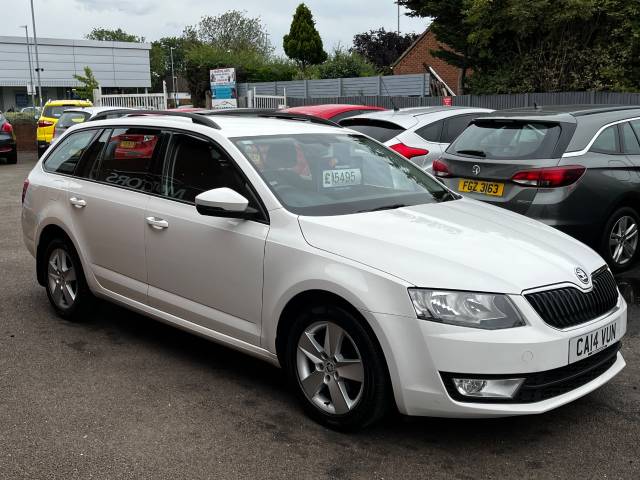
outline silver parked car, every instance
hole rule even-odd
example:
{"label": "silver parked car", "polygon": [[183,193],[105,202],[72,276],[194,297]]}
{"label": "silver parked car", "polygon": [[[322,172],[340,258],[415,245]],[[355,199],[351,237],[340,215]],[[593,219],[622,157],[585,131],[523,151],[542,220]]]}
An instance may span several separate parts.
{"label": "silver parked car", "polygon": [[132,109],[121,107],[110,107],[83,107],[71,108],[64,111],[56,124],[54,131],[53,140],[58,138],[69,128],[77,124],[90,121],[118,118],[128,114]]}
{"label": "silver parked car", "polygon": [[368,113],[345,119],[338,123],[343,126],[365,134],[377,140],[395,150],[419,166],[426,169],[430,168],[432,162],[440,156],[451,142],[465,129],[474,118],[480,115],[493,112],[493,110],[481,108],[457,107],[435,106],[437,107],[425,107],[409,108]]}

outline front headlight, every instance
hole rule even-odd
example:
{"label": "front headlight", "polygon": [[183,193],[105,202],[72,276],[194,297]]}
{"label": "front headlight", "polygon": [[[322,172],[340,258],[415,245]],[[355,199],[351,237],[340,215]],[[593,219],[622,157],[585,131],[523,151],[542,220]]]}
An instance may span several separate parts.
{"label": "front headlight", "polygon": [[434,290],[411,288],[408,291],[418,318],[453,325],[492,330],[524,326],[525,322],[513,303],[506,295],[456,291]]}

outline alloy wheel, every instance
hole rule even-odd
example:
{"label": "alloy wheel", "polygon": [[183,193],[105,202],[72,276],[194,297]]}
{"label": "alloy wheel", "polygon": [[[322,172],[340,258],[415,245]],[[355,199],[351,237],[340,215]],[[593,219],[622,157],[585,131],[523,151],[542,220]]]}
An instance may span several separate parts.
{"label": "alloy wheel", "polygon": [[362,395],[364,384],[364,370],[362,358],[354,341],[344,329],[334,323],[326,321],[313,323],[303,331],[299,339],[297,349],[297,370],[298,380],[305,395],[317,408],[326,413],[339,415],[348,413],[357,405]]}
{"label": "alloy wheel", "polygon": [[65,309],[72,307],[76,300],[78,292],[78,284],[75,267],[68,253],[64,250],[60,248],[56,248],[51,252],[48,263],[48,288],[54,303],[58,308]]}
{"label": "alloy wheel", "polygon": [[624,265],[630,261],[634,256],[636,252],[638,241],[638,226],[635,219],[631,216],[625,215],[620,218],[614,225],[610,234],[609,242],[609,246],[611,257],[617,265]]}

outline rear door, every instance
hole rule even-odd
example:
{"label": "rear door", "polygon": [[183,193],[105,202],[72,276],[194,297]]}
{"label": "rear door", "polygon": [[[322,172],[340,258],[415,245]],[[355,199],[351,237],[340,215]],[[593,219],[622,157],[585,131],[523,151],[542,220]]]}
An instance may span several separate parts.
{"label": "rear door", "polygon": [[450,188],[472,198],[493,203],[520,213],[525,213],[535,198],[538,189],[534,186],[515,184],[511,180],[516,173],[533,169],[556,166],[560,161],[555,150],[561,131],[560,124],[532,121],[502,120],[482,120],[472,124],[449,146],[443,158],[449,170],[450,176],[442,179]]}
{"label": "rear door", "polygon": [[157,129],[141,127],[105,129],[95,145],[95,161],[80,164],[75,179],[69,183],[69,201],[72,206],[74,229],[78,242],[98,281],[104,288],[143,303],[147,302],[147,273],[145,257],[145,208],[155,185],[150,173],[153,164],[162,160],[165,151],[167,134]]}

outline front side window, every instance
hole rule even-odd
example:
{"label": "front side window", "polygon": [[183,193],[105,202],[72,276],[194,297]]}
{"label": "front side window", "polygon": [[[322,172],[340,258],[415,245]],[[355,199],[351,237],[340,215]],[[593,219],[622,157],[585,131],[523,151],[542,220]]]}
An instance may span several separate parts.
{"label": "front side window", "polygon": [[102,155],[100,166],[94,178],[98,181],[140,191],[149,192],[154,189],[150,174],[151,165],[162,155],[165,134],[158,129],[137,128],[122,128],[113,130]]}
{"label": "front side window", "polygon": [[285,208],[294,213],[302,215],[340,215],[448,200],[454,197],[441,183],[396,153],[361,135],[339,134],[295,134],[233,138],[233,142],[256,169]]}
{"label": "front side window", "polygon": [[558,124],[536,122],[518,121],[482,120],[469,125],[449,147],[446,151],[456,154],[507,160],[551,158],[560,135],[561,129]]}
{"label": "front side window", "polygon": [[51,154],[47,158],[44,163],[44,167],[45,171],[70,175],[74,173],[75,168],[85,151],[89,146],[93,137],[96,133],[96,130],[84,130],[80,132],[74,133],[63,139]]}
{"label": "front side window", "polygon": [[591,150],[592,151],[600,153],[605,153],[614,154],[619,152],[618,143],[618,133],[617,126],[615,125],[607,128],[603,130],[597,138],[592,145]]}
{"label": "front side window", "polygon": [[195,203],[195,197],[199,194],[212,189],[226,187],[236,191],[247,198],[252,203],[252,196],[243,177],[225,152],[218,146],[208,141],[185,134],[174,134],[171,141],[170,153],[164,167],[161,194],[172,199],[191,203]]}

